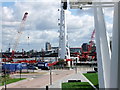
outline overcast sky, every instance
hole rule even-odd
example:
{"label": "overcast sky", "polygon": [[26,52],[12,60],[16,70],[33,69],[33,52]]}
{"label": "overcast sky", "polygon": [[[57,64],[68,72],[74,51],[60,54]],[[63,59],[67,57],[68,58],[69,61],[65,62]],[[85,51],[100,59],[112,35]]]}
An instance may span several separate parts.
{"label": "overcast sky", "polygon": [[[1,12],[0,14],[0,18],[2,22],[2,24],[0,21],[0,23],[2,27],[0,29],[1,30],[0,34],[2,34],[2,39],[0,39],[2,43],[0,46],[4,51],[9,47],[9,42],[11,47],[14,45],[17,31],[19,29],[21,20],[25,12],[28,12],[29,14],[25,24],[25,29],[24,27],[23,33],[19,41],[19,46],[18,44],[17,50],[21,50],[23,48],[26,50],[34,49],[39,51],[41,48],[45,48],[45,42],[49,42],[53,45],[51,46],[58,46],[59,44],[59,37],[58,39],[59,34],[58,29],[59,31],[58,21],[59,23],[58,18],[60,17],[60,13],[58,10],[59,7],[60,9],[60,0],[37,0],[37,2],[34,0],[32,0],[30,3],[29,0],[25,2],[21,2],[18,0],[14,2],[13,3],[13,0],[9,2],[1,2],[0,7]],[[94,29],[94,24],[93,9],[82,9],[84,10],[77,9],[71,10],[73,9],[69,9],[66,11],[67,17],[66,16],[67,22],[67,28],[69,40],[69,43],[70,47],[80,47],[82,43],[88,43],[90,39],[92,32]],[[113,16],[113,8],[107,8],[105,9],[104,10],[106,23],[107,31],[111,37],[112,28]],[[29,35],[29,40],[28,38]]]}

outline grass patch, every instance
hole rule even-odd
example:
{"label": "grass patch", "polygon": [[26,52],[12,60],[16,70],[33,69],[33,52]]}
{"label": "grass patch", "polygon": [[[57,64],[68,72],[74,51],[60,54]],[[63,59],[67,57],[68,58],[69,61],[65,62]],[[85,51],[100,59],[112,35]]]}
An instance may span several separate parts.
{"label": "grass patch", "polygon": [[[15,83],[13,82],[18,82],[18,81],[26,79],[27,78],[20,78],[22,79],[18,78],[10,78],[6,80],[6,84]],[[0,84],[0,86],[4,85],[4,81],[1,81]]]}
{"label": "grass patch", "polygon": [[83,89],[81,90],[86,89],[84,90],[89,89],[93,89],[93,87],[87,82],[71,82],[67,83],[62,83],[62,90],[78,90],[81,89],[79,90]]}
{"label": "grass patch", "polygon": [[84,73],[86,74],[82,74],[92,83],[93,83],[93,85],[97,88],[99,88],[98,79],[98,73]]}

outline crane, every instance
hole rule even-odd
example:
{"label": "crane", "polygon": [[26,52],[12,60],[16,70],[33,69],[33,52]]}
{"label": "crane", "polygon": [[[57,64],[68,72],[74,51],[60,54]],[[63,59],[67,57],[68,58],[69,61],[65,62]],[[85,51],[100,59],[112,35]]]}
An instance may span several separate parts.
{"label": "crane", "polygon": [[90,43],[89,41],[90,45],[88,47],[88,51],[90,54],[91,48],[92,50],[93,40],[95,36],[95,28],[92,33]]}
{"label": "crane", "polygon": [[17,36],[13,47],[13,51],[16,51],[17,45],[18,47],[19,40],[23,32],[24,27],[25,23],[25,22],[27,18],[28,13],[26,11],[23,17],[21,22],[20,27],[17,32]]}
{"label": "crane", "polygon": [[82,48],[82,52],[81,56],[82,60],[89,60],[89,57],[92,49],[94,36],[95,34],[95,28],[92,33],[90,42],[89,43],[91,44],[87,45],[89,44],[86,44],[86,48],[88,48],[87,51],[84,51]]}
{"label": "crane", "polygon": [[23,32],[25,24],[26,18],[27,20],[28,12],[25,12],[21,22],[20,25],[20,26],[17,32],[17,36],[15,40],[15,42],[12,49],[12,54],[9,59],[5,54],[4,56],[9,60],[7,61],[12,61],[12,59],[14,56],[16,50],[19,43],[19,40]]}
{"label": "crane", "polygon": [[[90,44],[88,48],[88,51],[90,57],[90,53],[92,53],[93,42],[94,44],[93,40],[95,36],[95,28],[92,33],[90,43],[89,41]],[[96,53],[94,51],[94,56],[93,54],[91,58],[92,60],[95,59]]]}

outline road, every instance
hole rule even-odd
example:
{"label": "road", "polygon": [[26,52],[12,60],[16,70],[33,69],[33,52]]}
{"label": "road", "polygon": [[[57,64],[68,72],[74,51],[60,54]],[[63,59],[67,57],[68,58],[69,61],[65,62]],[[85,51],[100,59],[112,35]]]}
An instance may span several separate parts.
{"label": "road", "polygon": [[[48,69],[48,71],[41,70],[37,73],[33,74],[24,74],[23,73],[22,78],[28,78],[25,80],[21,81],[11,84],[7,85],[7,88],[45,88],[45,86],[49,86],[52,88],[52,87],[55,88],[53,87],[57,88],[56,84],[54,83],[58,83],[64,82],[68,81],[66,80],[72,78],[73,76],[73,79],[78,79],[80,78],[80,80],[81,78],[84,82],[85,80],[82,76],[81,74],[77,74],[77,76],[78,78],[77,78],[76,78],[75,74],[75,70],[52,70],[52,81],[53,85],[50,86],[50,74]],[[93,70],[93,68],[78,68],[77,71],[78,69],[78,73],[80,73],[83,72],[81,73],[88,71]],[[16,74],[11,77],[15,77],[19,78],[19,74]],[[60,88],[60,84],[58,86],[58,88]],[[80,77],[78,77],[79,75]]]}
{"label": "road", "polygon": [[[49,85],[50,81],[50,76],[48,71],[46,74],[42,75],[39,77],[34,77],[23,82],[17,83],[19,84],[8,85],[8,88],[41,88],[45,86],[45,85]],[[73,70],[52,70],[52,82],[54,82],[67,76],[73,73],[75,71]]]}

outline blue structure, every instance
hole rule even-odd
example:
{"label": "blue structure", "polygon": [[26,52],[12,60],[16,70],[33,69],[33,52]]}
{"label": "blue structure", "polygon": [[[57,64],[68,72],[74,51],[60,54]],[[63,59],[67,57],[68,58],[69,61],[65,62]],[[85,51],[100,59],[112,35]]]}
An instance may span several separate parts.
{"label": "blue structure", "polygon": [[18,70],[27,69],[27,63],[10,63],[8,64],[4,64],[3,63],[2,68],[3,72],[5,69],[7,73],[16,72]]}

